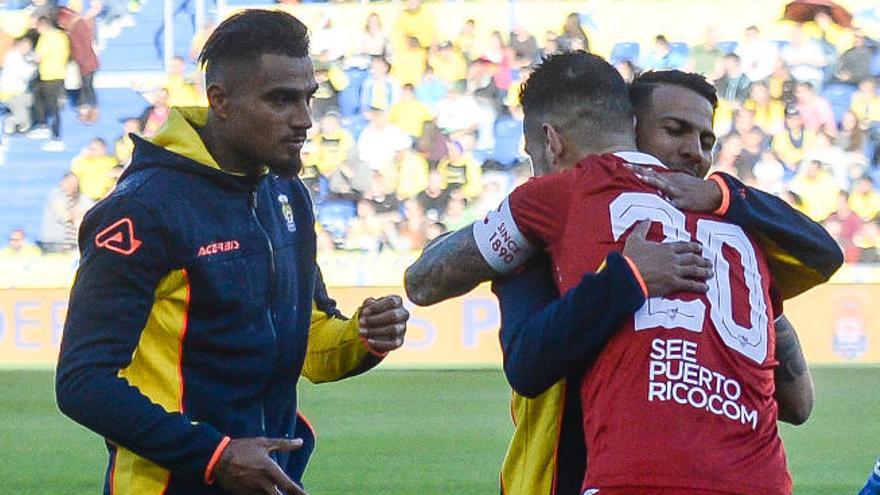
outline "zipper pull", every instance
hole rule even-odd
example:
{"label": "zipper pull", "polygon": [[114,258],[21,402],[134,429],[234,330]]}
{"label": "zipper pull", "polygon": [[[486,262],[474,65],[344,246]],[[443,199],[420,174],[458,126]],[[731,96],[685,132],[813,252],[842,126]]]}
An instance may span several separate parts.
{"label": "zipper pull", "polygon": [[251,208],[256,211],[257,205],[257,190],[256,188],[252,190],[251,195]]}

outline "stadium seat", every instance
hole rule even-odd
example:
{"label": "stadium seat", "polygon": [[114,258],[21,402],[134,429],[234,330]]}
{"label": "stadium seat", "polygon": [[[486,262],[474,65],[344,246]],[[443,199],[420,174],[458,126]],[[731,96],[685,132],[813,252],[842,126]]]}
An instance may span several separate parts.
{"label": "stadium seat", "polygon": [[726,54],[734,53],[738,45],[738,41],[722,41],[715,44],[720,50]]}
{"label": "stadium seat", "polygon": [[368,76],[368,71],[363,69],[351,68],[344,71],[349,81],[349,85],[337,95],[340,112],[341,116],[345,117],[355,115],[359,113],[360,96],[361,87],[365,78]]}
{"label": "stadium seat", "polygon": [[341,199],[332,199],[324,202],[318,212],[318,221],[321,225],[332,237],[336,241],[345,237],[350,221],[356,217],[356,206],[354,201]]}
{"label": "stadium seat", "polygon": [[634,42],[621,42],[615,44],[611,52],[610,61],[612,64],[616,64],[623,60],[627,60],[634,63],[638,61],[640,52],[640,47],[638,43]]}
{"label": "stadium seat", "polygon": [[828,100],[832,107],[834,115],[835,121],[839,126],[845,114],[850,109],[852,96],[856,89],[854,86],[846,84],[838,84],[830,84],[825,87],[822,92],[822,96]]}
{"label": "stadium seat", "polygon": [[670,50],[672,54],[681,57],[681,59],[686,59],[689,55],[690,49],[687,43],[681,42],[670,42]]}
{"label": "stadium seat", "polygon": [[870,73],[875,77],[880,77],[880,50],[877,51],[872,59],[870,66]]}

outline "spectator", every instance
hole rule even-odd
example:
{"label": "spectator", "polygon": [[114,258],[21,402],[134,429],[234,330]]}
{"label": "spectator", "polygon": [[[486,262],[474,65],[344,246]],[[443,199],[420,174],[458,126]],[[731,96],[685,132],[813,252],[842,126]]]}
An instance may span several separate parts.
{"label": "spectator", "polygon": [[710,80],[714,80],[721,76],[720,71],[720,62],[725,53],[716,45],[717,41],[717,33],[715,28],[711,26],[706,29],[703,43],[697,45],[691,48],[689,66],[692,71],[706,76]]}
{"label": "spectator", "polygon": [[79,187],[83,195],[94,201],[102,199],[113,188],[115,181],[109,174],[118,164],[116,158],[108,154],[106,142],[100,138],[94,138],[88,145],[81,150],[80,154],[73,159],[70,170],[79,180]]}
{"label": "spectator", "polygon": [[180,56],[174,56],[170,61],[163,87],[167,93],[167,105],[170,107],[178,107],[197,106],[200,99],[196,88],[193,82],[186,74],[186,62],[184,58]]}
{"label": "spectator", "polygon": [[392,75],[397,82],[402,85],[413,85],[418,84],[423,76],[427,61],[427,51],[419,45],[418,39],[414,37],[410,37],[407,44],[394,53],[394,62]]}
{"label": "spectator", "polygon": [[444,42],[439,45],[438,49],[434,50],[429,59],[429,63],[433,70],[436,77],[447,84],[453,84],[464,80],[467,75],[467,61],[462,53],[450,42]]}
{"label": "spectator", "polygon": [[524,159],[524,153],[523,115],[521,106],[508,104],[496,121],[494,127],[495,144],[487,160],[483,165],[483,170],[497,170],[506,172],[521,164]]}
{"label": "spectator", "polygon": [[474,213],[472,209],[467,207],[465,199],[459,194],[451,194],[447,204],[446,210],[443,216],[443,222],[452,232],[469,225],[478,219],[478,216]]}
{"label": "spectator", "polygon": [[863,31],[859,29],[855,29],[852,33],[853,41],[853,46],[843,52],[837,61],[834,72],[835,78],[839,81],[857,85],[862,81],[871,77],[870,65],[877,47],[870,44]]}
{"label": "spectator", "polygon": [[141,129],[141,122],[139,118],[130,117],[123,120],[123,134],[114,142],[114,152],[117,162],[123,166],[127,166],[130,162],[134,147],[134,144],[130,136],[131,134],[140,135]]}
{"label": "spectator", "polygon": [[338,62],[329,62],[327,52],[323,52],[314,59],[314,66],[315,78],[318,85],[318,88],[313,97],[311,106],[313,117],[319,119],[327,112],[333,110],[338,109],[339,105],[338,94],[349,86],[349,78],[341,69]]}
{"label": "spectator", "polygon": [[429,222],[420,204],[413,198],[406,200],[403,204],[403,219],[395,224],[386,229],[387,237],[392,249],[399,251],[414,250],[422,249],[426,243],[427,235],[427,229]]}
{"label": "spectator", "polygon": [[332,198],[357,200],[367,192],[370,187],[372,181],[373,171],[365,164],[354,160],[350,160],[343,163],[328,179],[328,187]]}
{"label": "spectator", "polygon": [[436,222],[441,220],[446,212],[450,197],[449,190],[443,187],[443,176],[436,170],[432,170],[428,176],[428,180],[427,187],[416,196],[416,200],[420,203],[428,219]]}
{"label": "spectator", "polygon": [[380,171],[374,170],[372,173],[369,186],[364,193],[364,199],[372,202],[377,214],[382,215],[386,218],[393,218],[398,214],[400,203],[394,192],[394,185],[388,180],[383,175]]}
{"label": "spectator", "polygon": [[350,38],[346,34],[343,30],[336,28],[330,15],[325,10],[318,24],[320,27],[309,34],[311,53],[316,56],[322,53],[326,54],[328,60],[332,62],[341,59],[346,53],[346,44]]}
{"label": "spectator", "polygon": [[795,103],[795,98],[794,93],[797,82],[792,76],[788,67],[784,61],[779,59],[771,75],[767,80],[767,84],[772,99],[780,101],[787,106]]}
{"label": "spectator", "polygon": [[864,224],[854,239],[854,243],[859,250],[859,262],[864,263],[880,263],[880,227],[877,222],[869,222]]}
{"label": "spectator", "polygon": [[40,128],[29,136],[37,138],[44,138],[51,137],[51,141],[45,144],[43,150],[56,152],[64,150],[64,144],[61,140],[61,119],[59,103],[64,94],[64,81],[67,71],[67,65],[70,52],[70,45],[66,34],[55,27],[50,19],[46,17],[40,17],[37,21],[37,30],[40,36],[35,48],[39,76],[34,93],[34,120],[37,125],[44,126],[51,120],[51,131],[48,136]]}
{"label": "spectator", "polygon": [[746,28],[735,52],[740,58],[742,70],[751,81],[756,81],[763,80],[769,77],[776,67],[779,54],[776,44],[769,41],[764,40],[759,30],[756,26],[753,25]]}
{"label": "spectator", "polygon": [[759,144],[763,146],[764,142],[767,141],[767,137],[760,127],[756,126],[755,112],[748,108],[742,107],[734,115],[733,129],[729,135],[737,135],[743,138],[750,133],[756,133],[760,138]]}
{"label": "spectator", "polygon": [[578,50],[590,51],[590,47],[589,40],[586,33],[583,29],[580,22],[580,17],[578,13],[572,12],[567,16],[562,29],[562,33],[556,40],[561,51]]}
{"label": "spectator", "polygon": [[424,103],[433,110],[440,101],[446,96],[447,88],[444,82],[436,76],[432,66],[428,65],[425,70],[425,73],[421,82],[416,88],[416,96],[418,100]]}
{"label": "spectator", "polygon": [[851,102],[851,110],[857,116],[860,121],[871,122],[880,122],[880,95],[877,94],[876,79],[871,78],[867,78],[859,82],[858,91],[854,93]]}
{"label": "spectator", "polygon": [[814,88],[820,88],[824,78],[824,70],[827,64],[826,57],[819,43],[809,38],[805,35],[801,26],[797,25],[793,27],[789,45],[782,49],[781,56],[785,63],[790,67],[791,75],[799,82],[810,82]]}
{"label": "spectator", "polygon": [[464,84],[459,83],[451,85],[445,98],[438,102],[435,111],[437,126],[446,133],[457,133],[471,131],[476,131],[480,123],[481,107],[472,95],[465,94]]}
{"label": "spectator", "polygon": [[511,73],[513,65],[513,50],[506,43],[502,35],[499,31],[493,31],[490,37],[490,42],[483,56],[474,62],[474,66],[487,61],[493,65],[492,70],[492,80],[495,88],[497,88],[497,94],[504,94],[509,87],[512,81]]}
{"label": "spectator", "polygon": [[749,97],[750,91],[751,81],[742,70],[739,56],[735,54],[728,54],[723,57],[722,62],[722,70],[723,74],[715,83],[718,93],[719,98],[723,99],[733,104],[733,108],[737,108]]}
{"label": "spectator", "polygon": [[844,191],[839,191],[836,208],[825,221],[825,225],[834,224],[832,228],[836,231],[834,236],[844,253],[844,260],[847,262],[858,262],[860,253],[854,239],[863,226],[863,222],[856,213],[851,210],[848,204],[848,194]]}
{"label": "spectator", "polygon": [[5,260],[13,260],[22,261],[35,259],[40,257],[42,253],[39,247],[27,241],[24,230],[20,228],[15,228],[10,232],[8,245],[0,249],[0,259]]}
{"label": "spectator", "polygon": [[760,161],[756,162],[752,170],[752,174],[755,179],[755,186],[760,189],[776,195],[781,195],[784,188],[784,181],[786,174],[786,168],[770,150],[765,150],[761,155]]}
{"label": "spectator", "polygon": [[349,223],[347,232],[345,237],[344,248],[350,250],[379,251],[384,243],[385,220],[376,216],[376,210],[374,204],[368,200],[361,200],[357,202],[356,213],[356,217]]}
{"label": "spectator", "polygon": [[154,136],[165,123],[170,113],[170,106],[168,102],[169,96],[169,91],[165,88],[160,88],[150,94],[145,96],[150,99],[152,104],[144,110],[140,119],[142,123],[141,135],[146,138]]}
{"label": "spectator", "polygon": [[389,40],[383,30],[381,20],[377,13],[371,12],[368,17],[365,24],[364,31],[358,41],[358,46],[356,52],[371,57],[385,57],[389,55]]}
{"label": "spectator", "polygon": [[842,150],[846,152],[860,154],[866,158],[865,153],[867,138],[866,134],[859,121],[858,117],[852,111],[848,111],[843,118],[840,131],[834,140],[834,145]]}
{"label": "spectator", "polygon": [[98,110],[96,93],[94,87],[94,76],[99,67],[98,58],[93,47],[94,43],[92,34],[94,29],[90,18],[82,17],[72,10],[66,7],[61,7],[58,12],[58,24],[67,32],[70,42],[70,57],[75,63],[80,75],[81,84],[77,101],[77,107],[80,121],[90,124],[97,122],[98,116]]}
{"label": "spectator", "polygon": [[401,98],[391,107],[390,116],[390,122],[402,130],[415,139],[421,137],[425,123],[432,120],[432,114],[430,108],[416,98],[415,90],[412,84],[407,84],[402,87]]}
{"label": "spectator", "polygon": [[670,44],[664,35],[660,34],[655,37],[654,45],[642,62],[642,67],[646,70],[679,69],[685,64],[686,60],[671,50]]}
{"label": "spectator", "polygon": [[817,160],[808,160],[802,169],[788,187],[801,198],[803,205],[803,212],[812,219],[818,222],[822,222],[837,208],[840,190],[836,181],[823,163]]}
{"label": "spectator", "polygon": [[58,187],[51,191],[44,206],[39,243],[44,252],[49,253],[71,252],[77,249],[77,235],[79,227],[86,212],[94,203],[79,191],[79,181],[74,173],[68,172],[63,177]]}
{"label": "spectator", "polygon": [[482,190],[482,174],[480,165],[470,152],[466,151],[461,141],[450,139],[447,142],[447,156],[438,163],[437,169],[443,179],[444,188],[448,188],[452,191],[459,190],[465,199],[474,199]]}
{"label": "spectator", "polygon": [[544,41],[544,45],[540,53],[540,58],[546,57],[553,54],[563,51],[559,43],[559,38],[555,32],[549,29],[545,34]]}
{"label": "spectator", "polygon": [[361,92],[360,107],[362,111],[372,108],[386,111],[398,100],[400,88],[396,81],[389,74],[391,66],[384,58],[376,57],[371,60],[370,74],[363,82]]}
{"label": "spectator", "polygon": [[394,50],[396,51],[405,46],[409,37],[414,37],[418,39],[419,45],[423,48],[428,48],[432,46],[437,38],[436,18],[427,7],[423,6],[421,0],[406,0],[404,10],[399,14],[393,27],[393,36]]}
{"label": "spectator", "polygon": [[33,55],[31,40],[25,36],[15,40],[12,47],[6,54],[0,74],[0,100],[10,110],[4,121],[4,133],[10,134],[29,130],[32,126],[31,113],[34,99],[29,90],[29,85],[34,76],[36,69],[30,59]]}
{"label": "spectator", "polygon": [[766,134],[770,136],[782,131],[784,128],[785,112],[785,106],[781,101],[775,100],[770,97],[769,89],[765,83],[760,81],[752,84],[750,88],[750,98],[743,104],[743,108],[753,112],[754,120],[755,124]]}
{"label": "spectator", "polygon": [[435,121],[425,123],[423,136],[417,140],[415,148],[428,162],[431,167],[435,167],[440,160],[446,156],[446,136],[438,126]]}
{"label": "spectator", "polygon": [[467,62],[470,62],[479,57],[479,41],[476,32],[476,24],[474,19],[468,19],[464,24],[461,31],[454,42],[455,49],[464,56]]}
{"label": "spectator", "polygon": [[393,165],[396,146],[403,142],[410,142],[410,138],[401,130],[389,122],[388,112],[383,109],[373,108],[367,114],[369,123],[359,136],[357,142],[358,159],[374,171],[380,171],[389,181],[396,182],[396,173],[393,169]]}
{"label": "spectator", "polygon": [[518,68],[527,67],[534,63],[538,58],[539,50],[536,39],[523,25],[520,24],[515,26],[511,33],[510,42],[510,47],[513,51],[514,57],[513,67]]}
{"label": "spectator", "polygon": [[395,155],[394,162],[397,173],[397,179],[396,194],[399,199],[405,199],[414,197],[422,191],[428,186],[429,164],[419,153],[415,152],[407,141],[401,141],[398,145]]}
{"label": "spectator", "polygon": [[870,176],[866,175],[858,179],[854,185],[848,199],[850,208],[865,222],[872,222],[877,221],[880,214],[880,195],[875,188],[874,183]]}
{"label": "spectator", "polygon": [[771,148],[779,159],[791,170],[795,170],[800,162],[804,159],[806,151],[812,146],[816,139],[815,131],[810,131],[805,129],[803,119],[796,107],[791,106],[786,109],[786,115],[783,132],[775,135],[771,142]]}
{"label": "spectator", "polygon": [[832,107],[828,101],[817,93],[811,82],[799,82],[795,89],[795,95],[797,108],[802,117],[806,129],[817,132],[821,131],[826,133],[833,137],[837,135],[837,128]]}
{"label": "spectator", "polygon": [[321,175],[328,177],[334,173],[342,164],[350,158],[354,149],[354,137],[342,126],[338,112],[331,110],[320,119],[319,131],[311,140],[314,147],[315,162]]}

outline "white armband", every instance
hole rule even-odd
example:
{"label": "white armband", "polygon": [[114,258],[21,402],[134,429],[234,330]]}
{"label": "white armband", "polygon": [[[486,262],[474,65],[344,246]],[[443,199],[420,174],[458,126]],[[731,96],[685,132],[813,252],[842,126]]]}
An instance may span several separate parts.
{"label": "white armband", "polygon": [[484,259],[496,272],[503,275],[508,274],[524,264],[538,249],[530,243],[520,231],[513,218],[509,204],[509,198],[505,198],[498,208],[489,212],[484,220],[474,222],[473,229],[473,235],[477,245]]}

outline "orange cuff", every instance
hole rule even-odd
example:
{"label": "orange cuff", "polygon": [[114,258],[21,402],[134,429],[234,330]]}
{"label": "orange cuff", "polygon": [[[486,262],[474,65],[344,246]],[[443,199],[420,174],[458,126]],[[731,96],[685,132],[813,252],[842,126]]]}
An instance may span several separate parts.
{"label": "orange cuff", "polygon": [[648,289],[646,284],[638,268],[633,260],[626,256],[623,256],[626,261],[631,269],[641,288],[645,298],[649,297]]}
{"label": "orange cuff", "polygon": [[718,175],[712,174],[708,179],[717,183],[721,191],[722,197],[721,205],[713,213],[713,214],[721,216],[725,215],[727,213],[730,203],[730,192],[727,184],[725,180]]}
{"label": "orange cuff", "polygon": [[225,436],[218,445],[209,461],[205,471],[204,480],[205,484],[210,485],[214,482],[212,474],[214,469],[226,447],[227,447],[231,440],[231,437]]}
{"label": "orange cuff", "polygon": [[373,355],[379,358],[383,358],[387,356],[389,352],[388,351],[384,352],[380,352],[373,349],[369,344],[365,337],[359,335],[360,340],[368,352]]}

